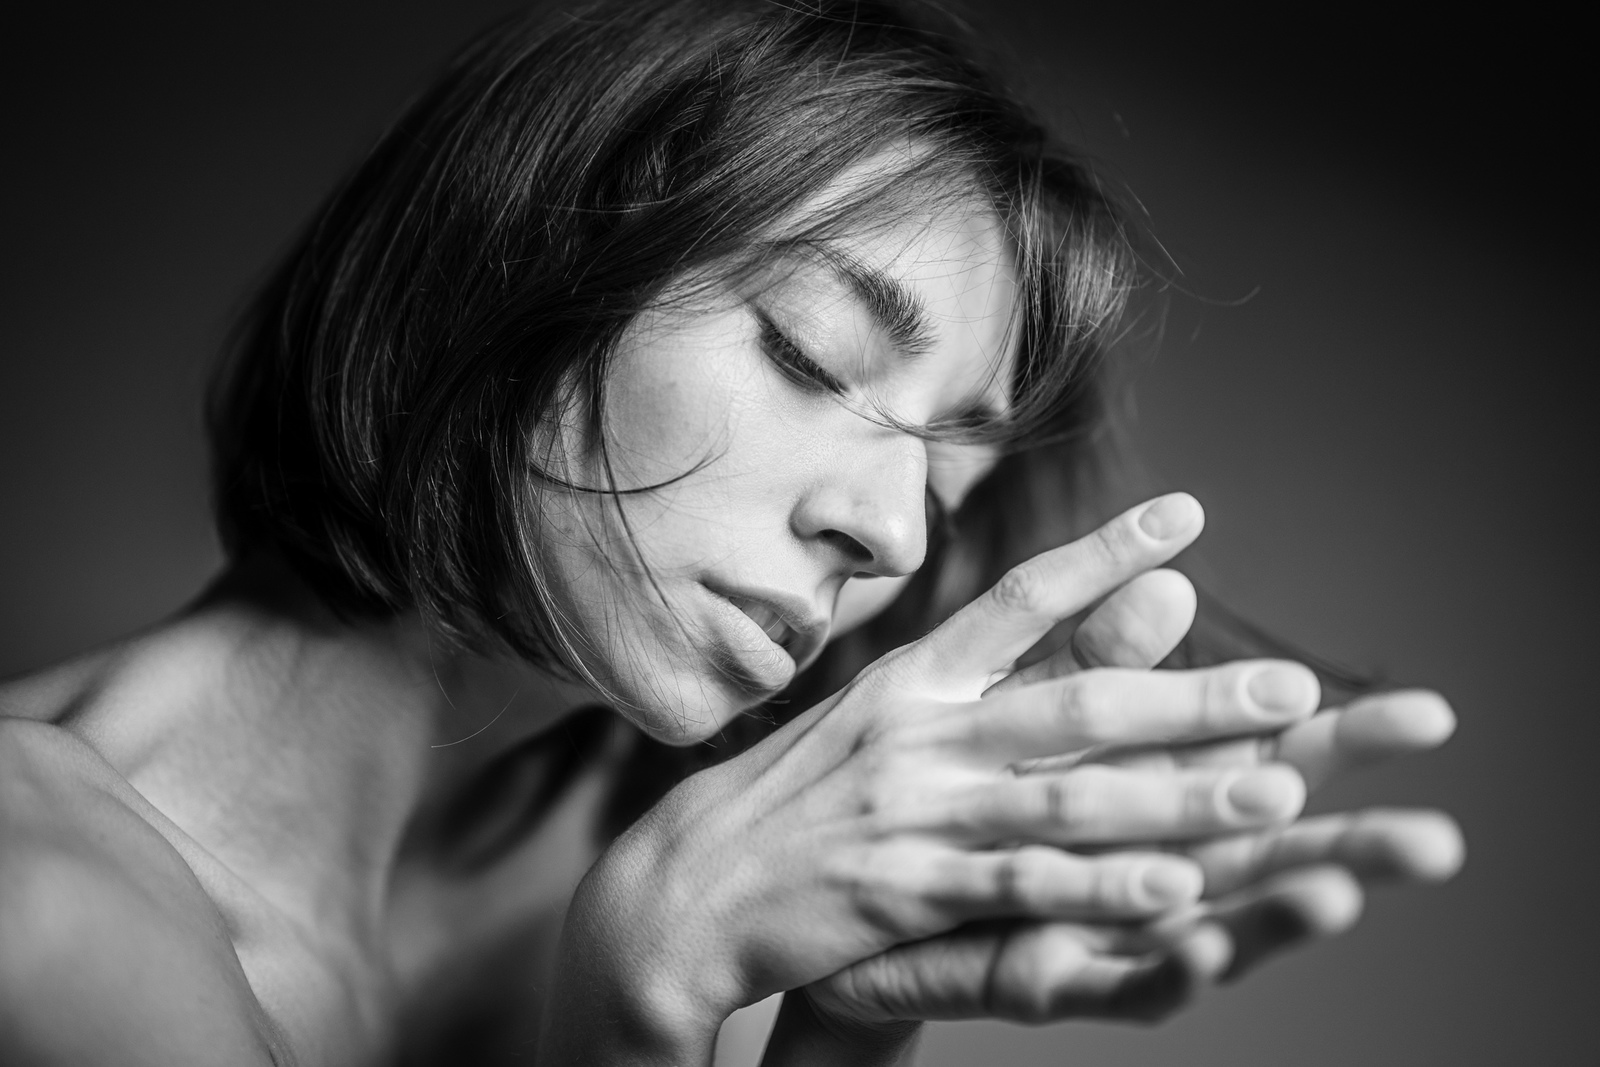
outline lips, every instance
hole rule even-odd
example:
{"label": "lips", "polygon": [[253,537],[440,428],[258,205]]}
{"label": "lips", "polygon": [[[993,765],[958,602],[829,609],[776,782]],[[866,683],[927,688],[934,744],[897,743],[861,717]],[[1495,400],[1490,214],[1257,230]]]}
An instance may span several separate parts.
{"label": "lips", "polygon": [[815,613],[809,600],[783,592],[707,582],[707,588],[754,625],[791,662],[789,672],[804,668],[815,658],[825,643],[829,625],[828,617]]}
{"label": "lips", "polygon": [[745,614],[750,617],[772,642],[788,652],[796,637],[796,632],[776,609],[767,604],[742,597],[727,598]]}

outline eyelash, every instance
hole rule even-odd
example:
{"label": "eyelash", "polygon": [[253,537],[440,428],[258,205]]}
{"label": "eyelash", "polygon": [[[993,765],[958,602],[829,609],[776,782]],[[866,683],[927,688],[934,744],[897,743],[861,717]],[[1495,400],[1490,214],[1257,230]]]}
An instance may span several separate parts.
{"label": "eyelash", "polygon": [[783,372],[800,386],[815,391],[846,395],[849,390],[847,384],[807,356],[791,339],[786,336],[768,316],[758,313],[761,341],[764,351]]}

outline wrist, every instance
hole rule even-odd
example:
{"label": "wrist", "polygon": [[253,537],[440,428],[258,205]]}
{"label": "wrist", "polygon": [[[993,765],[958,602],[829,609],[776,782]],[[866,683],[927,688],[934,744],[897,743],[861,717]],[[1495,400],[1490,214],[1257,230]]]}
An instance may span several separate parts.
{"label": "wrist", "polygon": [[601,861],[580,884],[570,904],[559,941],[555,971],[541,1031],[539,1064],[710,1064],[720,1024],[733,1009],[723,1004],[730,999],[704,967],[705,957],[673,950],[651,914],[639,914],[621,888],[638,882],[613,862]]}
{"label": "wrist", "polygon": [[710,1064],[722,1018],[684,986],[607,965],[603,954],[568,948],[565,932],[556,975],[545,1008],[537,1063],[544,1065],[661,1065]]}

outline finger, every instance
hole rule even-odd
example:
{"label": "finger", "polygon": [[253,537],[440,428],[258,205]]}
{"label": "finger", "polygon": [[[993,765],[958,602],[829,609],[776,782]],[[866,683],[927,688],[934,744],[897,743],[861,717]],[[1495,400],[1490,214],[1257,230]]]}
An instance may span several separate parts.
{"label": "finger", "polygon": [[1195,991],[1193,975],[1183,960],[1168,952],[1126,956],[1076,951],[1075,931],[1051,924],[1025,929],[1012,937],[996,961],[990,978],[987,999],[988,1015],[1033,1024],[1076,1018],[1131,1019],[1154,1021],[1166,1017],[1190,999]]}
{"label": "finger", "polygon": [[1105,953],[1105,933],[1069,923],[975,924],[931,940],[901,946],[857,964],[812,987],[813,994],[831,1009],[868,1021],[998,1018],[1038,1024],[1070,1018],[1159,1018],[1183,1003],[1194,989],[1191,971],[1171,949],[1132,956]]}
{"label": "finger", "polygon": [[1353,876],[1339,866],[1321,866],[1286,872],[1262,886],[1217,903],[1211,912],[1209,922],[1228,935],[1232,949],[1230,962],[1220,978],[1225,981],[1236,980],[1277,953],[1319,939],[1333,936],[1350,928],[1359,918],[1364,905],[1364,891]]}
{"label": "finger", "polygon": [[1185,575],[1170,569],[1157,569],[1136,577],[1097,608],[1074,633],[1071,645],[1078,668],[1108,667],[1153,668],[1178,646],[1193,624],[1197,608],[1196,589]]}
{"label": "finger", "polygon": [[1329,864],[1343,866],[1362,881],[1445,881],[1458,871],[1464,859],[1464,842],[1456,823],[1441,812],[1411,810],[1373,809],[1311,818],[1281,828],[1198,844],[1187,852],[1204,870],[1207,896],[1218,897],[1291,869]]}
{"label": "finger", "polygon": [[1199,536],[1204,514],[1192,496],[1177,492],[1127,511],[1086,537],[1037,556],[1011,569],[999,582],[914,646],[910,662],[919,674],[940,687],[982,685],[992,673],[1007,668],[1057,622],[1085,608],[1139,574],[1170,559]]}
{"label": "finger", "polygon": [[1257,736],[1166,747],[1149,747],[1111,752],[1095,759],[1112,765],[1152,769],[1161,768],[1240,768],[1260,765],[1271,761],[1262,754],[1269,738]]}
{"label": "finger", "polygon": [[1288,730],[1263,746],[1262,758],[1282,760],[1299,768],[1312,789],[1355,768],[1438,747],[1452,735],[1457,721],[1448,704],[1437,694],[1418,689],[1373,695],[1355,701],[1346,708],[1325,712]]}
{"label": "finger", "polygon": [[1017,760],[1074,752],[1097,746],[1114,746],[1193,741],[1278,729],[1311,715],[1321,696],[1315,675],[1304,666],[1284,661],[1240,661],[1215,667],[1183,671],[1146,671],[1105,668],[1080,673],[995,695],[976,704],[952,724],[964,749],[985,751]]}
{"label": "finger", "polygon": [[1196,609],[1196,595],[1192,583],[1183,575],[1170,569],[1157,569],[1136,576],[1101,603],[1077,629],[1068,645],[1049,658],[1013,673],[987,690],[985,696],[1094,667],[1150,668],[1161,662],[1178,645],[1193,623]]}
{"label": "finger", "polygon": [[952,852],[943,856],[933,899],[954,922],[999,918],[1106,920],[1143,918],[1198,902],[1204,884],[1199,867],[1187,858],[1160,852],[1122,852],[1086,857],[1039,845],[993,852]]}
{"label": "finger", "polygon": [[1183,961],[1195,984],[1213,984],[1226,974],[1234,959],[1234,945],[1232,937],[1218,924],[1201,921],[1198,925],[1173,939],[1172,952]]}
{"label": "finger", "polygon": [[1303,783],[1294,770],[1278,764],[1244,770],[1189,770],[1155,774],[1100,765],[1087,765],[1062,773],[1023,775],[986,786],[975,796],[967,793],[952,800],[949,811],[929,813],[945,825],[957,824],[977,842],[1025,841],[1063,845],[1140,841],[1179,841],[1284,823],[1298,814],[1306,797]]}
{"label": "finger", "polygon": [[1284,762],[1298,769],[1313,790],[1349,771],[1386,760],[1435,748],[1451,737],[1455,727],[1455,715],[1441,697],[1428,691],[1410,690],[1363,697],[1346,708],[1325,710],[1272,736],[1095,755],[1094,759],[1123,766],[1149,766],[1162,765],[1192,767],[1250,766],[1268,762]]}

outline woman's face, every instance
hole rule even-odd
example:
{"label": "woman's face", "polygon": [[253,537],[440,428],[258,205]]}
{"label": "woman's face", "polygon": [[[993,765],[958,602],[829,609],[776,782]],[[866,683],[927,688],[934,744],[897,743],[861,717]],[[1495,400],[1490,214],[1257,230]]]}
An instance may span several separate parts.
{"label": "woman's face", "polygon": [[[660,306],[639,316],[625,332],[608,379],[604,425],[611,477],[619,488],[661,487],[614,497],[581,494],[545,500],[545,552],[564,605],[590,639],[598,676],[639,709],[628,714],[657,739],[681,744],[706,737],[789,682],[836,635],[883,610],[925,558],[927,491],[953,508],[994,463],[991,449],[929,441],[883,424],[882,412],[907,425],[1005,409],[1015,272],[998,220],[985,210],[946,208],[783,262],[743,290]],[[590,485],[608,483],[598,449],[586,447],[566,460]]]}

